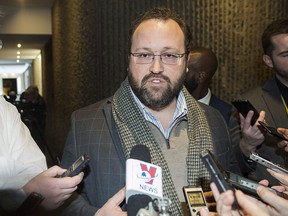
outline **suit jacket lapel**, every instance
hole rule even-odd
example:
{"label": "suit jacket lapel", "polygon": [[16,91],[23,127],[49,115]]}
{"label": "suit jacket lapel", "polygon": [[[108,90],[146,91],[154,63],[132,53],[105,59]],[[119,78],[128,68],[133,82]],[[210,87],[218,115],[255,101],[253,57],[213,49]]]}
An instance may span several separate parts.
{"label": "suit jacket lapel", "polygon": [[113,142],[114,144],[118,155],[121,163],[125,171],[126,165],[126,161],[125,156],[121,143],[120,138],[116,129],[116,126],[114,120],[112,116],[112,101],[109,99],[105,105],[103,110],[105,118],[106,118],[107,124],[109,128]]}

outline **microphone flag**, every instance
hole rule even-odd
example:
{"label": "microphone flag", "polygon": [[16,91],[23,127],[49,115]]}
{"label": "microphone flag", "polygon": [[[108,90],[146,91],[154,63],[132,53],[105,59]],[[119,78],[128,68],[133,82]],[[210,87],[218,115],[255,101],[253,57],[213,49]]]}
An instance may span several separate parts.
{"label": "microphone flag", "polygon": [[136,159],[131,158],[126,161],[126,202],[127,202],[130,196],[137,194],[144,194],[150,196],[152,199],[163,198],[162,179],[162,168],[153,164]]}

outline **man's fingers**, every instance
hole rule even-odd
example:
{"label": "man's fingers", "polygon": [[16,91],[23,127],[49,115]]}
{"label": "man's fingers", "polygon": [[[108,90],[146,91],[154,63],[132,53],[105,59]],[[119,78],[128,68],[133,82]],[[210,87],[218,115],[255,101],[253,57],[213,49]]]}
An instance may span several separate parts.
{"label": "man's fingers", "polygon": [[261,185],[257,187],[257,192],[261,199],[266,203],[272,206],[273,206],[274,209],[276,209],[276,211],[281,212],[281,209],[285,209],[285,208],[287,205],[287,200],[284,199],[280,197],[272,192],[271,192]]}
{"label": "man's fingers", "polygon": [[268,186],[269,185],[269,181],[265,179],[263,181],[262,179],[259,183],[263,185]]}
{"label": "man's fingers", "polygon": [[66,170],[56,165],[55,165],[51,167],[50,168],[43,172],[43,176],[54,177],[61,174]]}
{"label": "man's fingers", "polygon": [[274,171],[275,170],[267,169],[268,172],[274,177],[280,181],[283,185],[288,186],[288,181],[287,174],[282,173]]}
{"label": "man's fingers", "polygon": [[213,193],[214,197],[217,202],[218,199],[220,194],[216,185],[214,185],[216,184],[212,182],[210,185],[210,187]]}
{"label": "man's fingers", "polygon": [[119,205],[125,198],[125,193],[126,195],[125,188],[125,187],[123,188],[116,193],[113,197],[111,197],[107,203],[108,205],[112,207],[116,206],[120,206]]}
{"label": "man's fingers", "polygon": [[60,189],[74,188],[75,187],[81,182],[84,176],[84,173],[82,172],[77,175],[72,177],[55,178],[54,177],[53,181],[57,181],[57,184]]}
{"label": "man's fingers", "polygon": [[248,196],[245,196],[242,191],[238,190],[235,193],[236,197],[238,202],[241,207],[244,207],[246,215],[255,215],[268,216],[268,214],[265,214],[265,212],[259,208],[255,208],[255,202],[252,202],[251,199],[248,199]]}

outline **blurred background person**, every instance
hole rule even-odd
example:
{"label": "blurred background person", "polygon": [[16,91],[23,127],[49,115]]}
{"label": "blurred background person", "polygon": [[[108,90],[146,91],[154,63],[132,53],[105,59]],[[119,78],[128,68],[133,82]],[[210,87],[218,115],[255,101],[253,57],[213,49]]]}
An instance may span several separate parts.
{"label": "blurred background person", "polygon": [[15,89],[10,89],[7,94],[8,95],[4,95],[4,97],[6,100],[14,105],[16,104],[17,92]]}
{"label": "blurred background person", "polygon": [[46,112],[47,114],[46,104],[43,98],[39,93],[38,87],[33,85],[31,85],[21,94],[20,98],[21,102],[25,104],[26,105],[24,109],[28,109],[23,111],[30,111],[32,116],[30,117],[32,122],[33,121],[37,121],[35,123],[39,128],[40,132],[44,135],[46,119]]}
{"label": "blurred background person", "polygon": [[194,98],[200,102],[204,103],[216,109],[221,113],[225,120],[228,126],[229,124],[230,118],[232,111],[232,105],[229,104],[213,95],[210,88],[211,83],[213,77],[217,70],[218,66],[218,61],[216,56],[212,50],[208,48],[202,47],[192,47],[189,54],[188,69],[189,70],[186,77],[185,86],[189,92]]}
{"label": "blurred background person", "polygon": [[29,129],[33,138],[40,148],[43,153],[50,159],[51,157],[51,165],[58,164],[51,152],[48,145],[46,141],[45,133],[46,119],[47,111],[46,104],[43,98],[39,93],[38,87],[34,85],[31,85],[21,94],[20,98],[20,102],[17,107],[21,115],[22,120],[26,125]]}

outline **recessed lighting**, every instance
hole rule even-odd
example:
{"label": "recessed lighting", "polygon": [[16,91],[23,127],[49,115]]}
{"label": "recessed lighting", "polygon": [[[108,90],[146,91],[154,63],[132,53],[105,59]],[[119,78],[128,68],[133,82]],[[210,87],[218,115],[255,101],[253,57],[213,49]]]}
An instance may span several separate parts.
{"label": "recessed lighting", "polygon": [[20,43],[16,45],[18,46],[16,47],[21,48],[22,45]]}
{"label": "recessed lighting", "polygon": [[20,57],[18,54],[17,56],[18,60]]}
{"label": "recessed lighting", "polygon": [[19,63],[19,60],[17,58],[16,62]]}
{"label": "recessed lighting", "polygon": [[17,55],[20,55],[20,51],[17,51]]}

